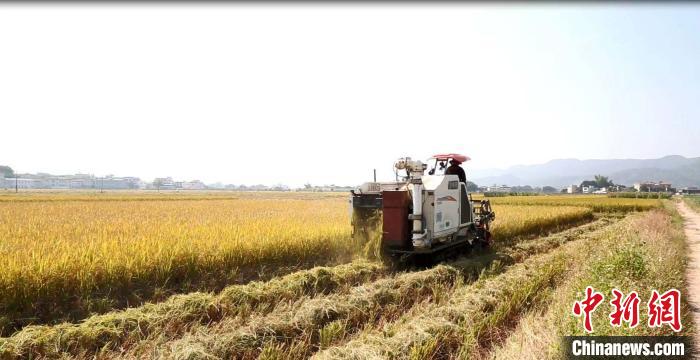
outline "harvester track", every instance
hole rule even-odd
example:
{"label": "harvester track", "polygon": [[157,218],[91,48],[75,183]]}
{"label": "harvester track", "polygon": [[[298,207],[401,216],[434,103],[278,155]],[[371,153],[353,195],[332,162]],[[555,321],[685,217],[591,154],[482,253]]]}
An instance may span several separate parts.
{"label": "harvester track", "polygon": [[480,351],[488,347],[495,337],[517,324],[518,316],[532,306],[544,302],[551,290],[565,281],[572,262],[576,263],[588,254],[584,250],[590,246],[590,242],[606,236],[614,225],[612,224],[581,236],[558,247],[528,257],[506,269],[491,272],[474,283],[456,288],[445,303],[432,303],[420,308],[414,307],[397,321],[367,330],[336,343],[332,347],[317,352],[313,357],[320,359],[350,359],[383,358],[401,359],[416,358],[449,359],[456,358],[469,359],[481,357]]}

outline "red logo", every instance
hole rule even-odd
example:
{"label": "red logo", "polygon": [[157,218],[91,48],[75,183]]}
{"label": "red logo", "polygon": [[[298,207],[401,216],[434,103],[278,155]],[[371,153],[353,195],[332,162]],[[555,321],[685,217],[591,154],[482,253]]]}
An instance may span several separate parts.
{"label": "red logo", "polygon": [[648,303],[649,319],[648,323],[649,327],[660,327],[664,324],[668,324],[676,333],[682,329],[680,321],[680,290],[672,289],[660,295],[656,290],[652,290],[652,295]]}
{"label": "red logo", "polygon": [[622,296],[625,294],[614,288],[612,291],[614,298],[610,302],[614,309],[610,316],[610,324],[615,327],[621,327],[623,321],[628,323],[630,328],[633,328],[639,324],[639,305],[640,301],[637,292],[633,291],[626,297]]}
{"label": "red logo", "polygon": [[[672,289],[660,294],[657,290],[653,290],[647,304],[648,308],[648,327],[661,327],[665,324],[669,325],[673,331],[678,332],[682,329],[680,310],[681,294],[679,290]],[[639,325],[639,305],[641,300],[635,290],[626,295],[617,289],[612,289],[613,298],[610,302],[612,310],[609,316],[611,326],[620,327],[626,322],[631,329]],[[591,317],[596,308],[603,302],[604,298],[603,294],[596,291],[589,285],[585,291],[585,298],[579,301],[575,301],[573,305],[573,314],[578,317],[583,316],[583,327],[589,334],[593,332]]]}
{"label": "red logo", "polygon": [[573,306],[573,314],[579,317],[583,314],[584,320],[584,329],[589,333],[593,332],[591,321],[591,314],[600,304],[603,301],[604,297],[601,293],[595,292],[592,287],[588,286],[586,289],[586,297],[584,300],[575,302]]}

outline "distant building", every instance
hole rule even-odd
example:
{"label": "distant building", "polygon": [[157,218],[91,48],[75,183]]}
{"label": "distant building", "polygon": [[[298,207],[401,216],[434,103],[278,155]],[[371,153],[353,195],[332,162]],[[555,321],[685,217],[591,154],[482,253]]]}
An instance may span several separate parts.
{"label": "distant building", "polygon": [[216,182],[218,183],[214,183],[206,185],[208,187],[206,188],[217,189],[225,189],[226,187],[227,186],[220,182]]}
{"label": "distant building", "polygon": [[138,189],[140,184],[140,179],[135,177],[114,177],[113,175],[109,175],[102,178],[97,178],[95,187],[99,187],[101,189]]}
{"label": "distant building", "polygon": [[581,192],[585,194],[591,194],[599,190],[597,187],[593,186],[582,186],[581,188]]}
{"label": "distant building", "polygon": [[648,181],[634,184],[634,189],[639,192],[673,192],[674,190],[671,183],[668,183],[663,181],[659,181],[658,183]]}
{"label": "distant building", "polygon": [[686,195],[695,194],[700,194],[700,188],[696,187],[686,187],[679,190],[678,193]]}
{"label": "distant building", "polygon": [[579,187],[576,185],[571,185],[566,188],[566,192],[570,194],[574,194],[579,192]]}
{"label": "distant building", "polygon": [[20,189],[37,189],[44,188],[42,182],[37,179],[27,178],[21,177],[23,178],[9,178],[5,179],[6,188],[11,189],[15,188]]}
{"label": "distant building", "polygon": [[194,181],[182,182],[181,185],[183,190],[203,190],[208,188],[205,184],[198,180],[192,180]]}
{"label": "distant building", "polygon": [[501,192],[506,193],[511,192],[512,188],[508,186],[504,184],[505,185],[498,185],[494,184],[494,185],[488,187],[487,190],[489,192]]}
{"label": "distant building", "polygon": [[[332,184],[330,185],[317,186],[313,186],[308,184],[303,188],[297,189],[297,191],[323,192],[348,192],[355,189],[355,187],[349,186],[340,186]],[[281,191],[287,191],[290,189],[283,185],[277,185],[270,190]]]}
{"label": "distant building", "polygon": [[616,185],[609,186],[608,189],[609,192],[623,192],[627,190],[627,187],[624,185],[614,184]]}
{"label": "distant building", "polygon": [[70,188],[77,189],[88,189],[95,188],[96,183],[96,179],[94,176],[86,174],[77,174],[71,178],[69,184]]}
{"label": "distant building", "polygon": [[139,187],[140,179],[133,177],[116,177],[110,176],[99,178],[89,174],[61,175],[54,175],[43,173],[35,174],[19,174],[15,182],[15,178],[5,178],[0,185],[5,188],[14,188],[16,182],[17,188],[26,189],[135,189]]}
{"label": "distant building", "polygon": [[[204,190],[210,188],[199,180],[185,181],[178,181],[174,180],[170,177],[165,177],[163,178],[155,178],[152,183],[146,184],[145,188],[149,189],[164,190]],[[221,185],[220,189],[223,189],[225,186]]]}
{"label": "distant building", "polygon": [[176,185],[172,178],[170,177],[167,177],[163,178],[155,178],[153,182],[153,186],[158,190],[174,190],[176,189]]}

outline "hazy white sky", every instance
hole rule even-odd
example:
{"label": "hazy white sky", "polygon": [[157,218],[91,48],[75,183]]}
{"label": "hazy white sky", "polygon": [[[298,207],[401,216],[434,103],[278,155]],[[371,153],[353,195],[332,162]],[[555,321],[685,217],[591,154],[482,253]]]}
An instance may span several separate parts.
{"label": "hazy white sky", "polygon": [[487,168],[544,162],[554,158],[651,158],[671,154],[700,157],[700,5],[494,5],[299,5],[182,5],[60,5],[0,5],[0,162],[21,172],[82,173],[129,175],[150,179],[157,176],[237,183],[289,184],[316,183],[356,184],[371,178],[371,168],[377,168],[380,178],[391,178],[394,158],[407,155],[422,159],[439,152],[461,152],[474,158],[465,168]]}

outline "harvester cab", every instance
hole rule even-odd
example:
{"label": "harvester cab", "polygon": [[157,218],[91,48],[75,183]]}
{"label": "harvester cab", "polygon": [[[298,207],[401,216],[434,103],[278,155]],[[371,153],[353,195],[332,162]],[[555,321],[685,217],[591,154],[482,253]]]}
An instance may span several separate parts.
{"label": "harvester cab", "polygon": [[[380,241],[380,249],[383,256],[399,258],[416,254],[431,256],[440,253],[454,254],[466,251],[475,246],[487,247],[491,245],[490,223],[495,217],[488,200],[473,200],[467,190],[467,184],[459,181],[458,175],[444,174],[447,163],[453,159],[461,163],[471,160],[466,156],[457,154],[438,154],[430,158],[426,163],[406,157],[398,159],[394,165],[397,181],[389,182],[367,182],[351,192],[351,200],[353,236],[356,242]],[[425,176],[429,163],[433,166]]]}

